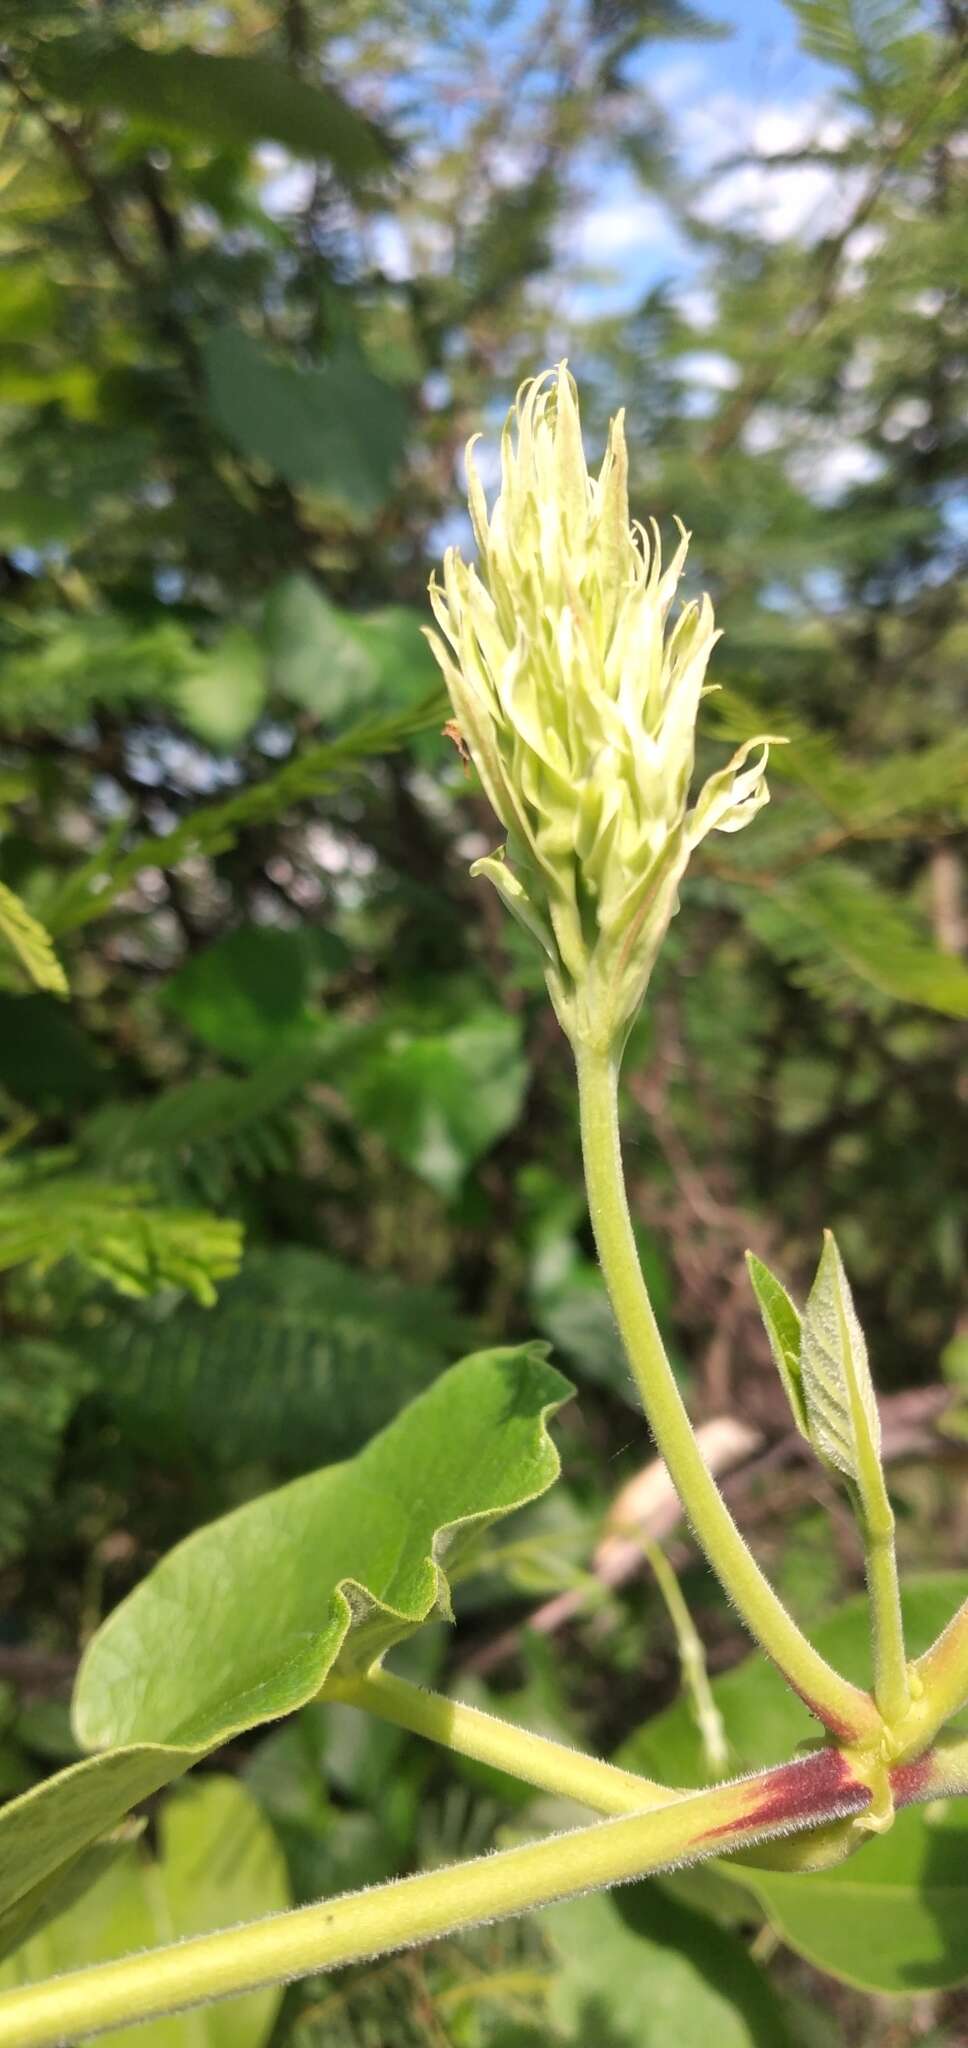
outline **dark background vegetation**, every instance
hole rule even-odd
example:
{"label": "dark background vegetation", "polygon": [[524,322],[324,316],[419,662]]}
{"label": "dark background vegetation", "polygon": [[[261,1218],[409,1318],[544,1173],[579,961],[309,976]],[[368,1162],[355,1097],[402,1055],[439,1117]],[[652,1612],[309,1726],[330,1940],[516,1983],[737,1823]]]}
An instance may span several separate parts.
{"label": "dark background vegetation", "polygon": [[[964,530],[964,26],[956,0],[777,0],[777,27],[825,66],[823,104],[793,143],[699,168],[650,81],[654,64],[702,45],[714,25],[677,0],[443,7],[430,0],[236,0],[233,6],[4,0],[0,8],[0,875],[50,927],[71,980],[70,1002],[30,990],[11,954],[0,965],[0,1256],[4,1269],[0,1430],[0,1791],[15,1792],[71,1753],[63,1699],[83,1639],[169,1542],[267,1485],[351,1452],[450,1360],[484,1344],[543,1334],[580,1392],[560,1424],[565,1480],[466,1587],[456,1642],[430,1639],[441,1676],[607,1751],[677,1692],[675,1639],[646,1575],[592,1599],[586,1574],[609,1501],[649,1455],[595,1270],[580,1183],[570,1064],[530,955],[467,866],[497,835],[440,728],[445,714],[421,631],[428,569],[461,522],[461,449],[472,430],[493,434],[521,378],[566,353],[581,382],[590,451],[618,403],[628,407],[635,513],[693,529],[690,586],[710,589],[724,633],[701,726],[704,764],[753,729],[789,735],[770,772],[775,801],[748,833],[701,849],[627,1062],[626,1117],[634,1212],[661,1322],[697,1420],[741,1415],[760,1446],[730,1483],[737,1512],[805,1621],[860,1585],[857,1545],[831,1488],[797,1458],[742,1266],[751,1243],[802,1293],[826,1223],[838,1230],[881,1390],[904,1564],[924,1570],[964,1558],[959,1117],[967,976],[959,863],[968,755],[956,684],[968,637],[958,578]],[[298,1895],[364,1880],[501,1838],[504,1792],[344,1717],[327,1749],[310,1713],[301,1764],[268,1741],[236,1757],[280,1829]],[[276,2043],[532,2043],[573,2038],[578,1990],[548,2009],[548,1948],[538,1923],[289,1995]],[[771,1963],[793,2039],[899,2044],[963,2040],[958,1995],[884,2006],[780,1952]],[[617,181],[672,222],[688,272],[610,295],[607,257],[575,243],[583,207]],[[743,1652],[734,1622],[679,1530],[671,1542],[716,1672]],[[798,170],[819,180],[812,218],[779,234],[740,201]],[[637,2043],[605,1987],[581,2010],[585,2041]],[[548,1634],[520,1629],[532,1607],[572,1587],[572,1617]],[[692,2041],[685,2006],[666,2038]]]}

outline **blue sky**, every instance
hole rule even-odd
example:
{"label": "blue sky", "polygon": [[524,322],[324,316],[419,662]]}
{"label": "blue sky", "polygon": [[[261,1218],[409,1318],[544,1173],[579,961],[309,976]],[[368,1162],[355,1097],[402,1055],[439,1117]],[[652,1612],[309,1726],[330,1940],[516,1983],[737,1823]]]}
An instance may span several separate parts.
{"label": "blue sky", "polygon": [[[817,135],[834,138],[832,107],[837,75],[801,49],[794,12],[779,0],[700,0],[700,11],[728,31],[720,40],[651,42],[628,69],[647,95],[656,99],[668,117],[685,171],[704,175],[736,151],[763,155],[797,146]],[[631,306],[649,285],[672,276],[686,286],[696,273],[696,255],[681,239],[665,209],[626,170],[599,161],[586,184],[584,210],[569,236],[570,254],[594,271],[568,293],[567,306],[575,315]],[[850,195],[845,184],[820,169],[793,168],[777,173],[754,166],[725,174],[704,201],[709,220],[737,222],[744,217],[770,237],[816,234],[828,228]]]}
{"label": "blue sky", "polygon": [[799,47],[796,18],[782,0],[721,0],[698,0],[698,12],[729,30],[728,38],[702,46],[688,46],[704,50],[711,77],[747,95],[762,91],[772,98],[798,99],[823,89],[832,75]]}

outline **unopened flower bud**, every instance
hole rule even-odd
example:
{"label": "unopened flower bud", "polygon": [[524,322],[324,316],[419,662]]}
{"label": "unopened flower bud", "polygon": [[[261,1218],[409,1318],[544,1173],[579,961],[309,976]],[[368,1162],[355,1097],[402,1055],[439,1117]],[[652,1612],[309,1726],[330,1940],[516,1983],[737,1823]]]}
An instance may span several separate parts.
{"label": "unopened flower bud", "polygon": [[470,443],[467,454],[469,508],[480,557],[475,569],[453,547],[445,553],[442,587],[432,578],[430,599],[441,634],[427,633],[445,676],[459,732],[506,834],[506,844],[471,870],[487,876],[544,952],[547,983],[560,1021],[573,1042],[619,1049],[644,995],[690,853],[710,830],[739,830],[766,801],[766,735],[746,742],[689,807],[697,715],[709,655],[717,637],[709,598],[688,602],[672,624],[670,613],[689,541],[680,523],[677,551],[663,570],[658,529],[630,525],[623,415],[613,420],[599,477],[587,470],[574,381],[564,365],[523,386],[502,437],[502,484],[490,517]]}

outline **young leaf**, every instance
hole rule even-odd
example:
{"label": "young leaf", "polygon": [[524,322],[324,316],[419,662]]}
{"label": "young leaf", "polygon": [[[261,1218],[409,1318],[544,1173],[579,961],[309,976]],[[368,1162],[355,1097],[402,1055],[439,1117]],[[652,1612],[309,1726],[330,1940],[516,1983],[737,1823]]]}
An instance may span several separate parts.
{"label": "young leaf", "polygon": [[364,1668],[428,1618],[449,1614],[448,1570],[479,1531],[548,1490],[560,1468],[546,1422],[572,1391],[535,1345],[479,1353],[455,1365],[352,1459],[302,1478],[209,1525],[179,1545],[107,1620],[89,1645],[75,1693],[75,1717],[81,1741],[104,1750],[6,1805],[0,1813],[0,1948],[24,1924],[18,1906],[139,1802],[235,1734],[295,1711],[314,1697],[333,1667]]}
{"label": "young leaf", "polygon": [[799,1312],[782,1284],[753,1252],[747,1251],[745,1261],[769,1341],[772,1354],[786,1392],[797,1428],[804,1437],[811,1438],[804,1391],[801,1364],[802,1324]]}
{"label": "young leaf", "polygon": [[814,1284],[808,1298],[802,1326],[801,1375],[809,1438],[819,1458],[847,1478],[863,1495],[880,1469],[880,1424],[863,1334],[857,1317],[844,1268],[833,1235],[828,1231]]}
{"label": "young leaf", "polygon": [[33,983],[39,988],[61,996],[68,995],[68,983],[48,933],[15,893],[0,882],[0,935],[21,961]]}

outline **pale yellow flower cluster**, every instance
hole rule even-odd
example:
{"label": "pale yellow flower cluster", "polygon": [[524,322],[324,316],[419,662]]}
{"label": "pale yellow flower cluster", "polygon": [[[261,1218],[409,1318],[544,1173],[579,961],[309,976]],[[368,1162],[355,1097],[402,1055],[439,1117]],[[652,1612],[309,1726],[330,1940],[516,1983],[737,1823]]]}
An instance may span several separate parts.
{"label": "pale yellow flower cluster", "polygon": [[664,572],[658,531],[630,525],[623,415],[612,421],[600,474],[588,475],[574,383],[564,364],[523,386],[502,437],[502,485],[490,516],[470,445],[467,454],[469,507],[480,558],[476,569],[451,547],[444,558],[442,588],[432,579],[431,602],[442,635],[428,634],[445,677],[460,731],[508,840],[498,853],[474,864],[543,947],[549,988],[560,1020],[574,1042],[620,1047],[644,994],[690,852],[710,830],[739,830],[766,801],[766,736],[748,741],[689,806],[697,714],[710,652],[717,637],[709,598],[689,602],[672,625],[669,616],[689,542],[685,530]]}

